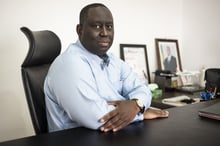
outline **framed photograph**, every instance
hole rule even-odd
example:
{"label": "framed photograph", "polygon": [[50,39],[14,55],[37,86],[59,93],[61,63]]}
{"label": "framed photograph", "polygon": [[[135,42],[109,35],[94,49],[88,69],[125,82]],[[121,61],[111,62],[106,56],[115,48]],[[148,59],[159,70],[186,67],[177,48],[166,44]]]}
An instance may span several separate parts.
{"label": "framed photograph", "polygon": [[146,45],[128,44],[120,44],[120,56],[122,60],[123,60],[130,65],[134,72],[136,72],[140,78],[144,80],[148,83],[150,83],[150,74],[149,70],[148,61]]}
{"label": "framed photograph", "polygon": [[170,71],[173,73],[175,73],[179,71],[182,71],[182,69],[180,55],[178,43],[178,40],[174,39],[164,39],[156,38],[155,40],[157,52],[158,63],[159,69],[163,70]]}

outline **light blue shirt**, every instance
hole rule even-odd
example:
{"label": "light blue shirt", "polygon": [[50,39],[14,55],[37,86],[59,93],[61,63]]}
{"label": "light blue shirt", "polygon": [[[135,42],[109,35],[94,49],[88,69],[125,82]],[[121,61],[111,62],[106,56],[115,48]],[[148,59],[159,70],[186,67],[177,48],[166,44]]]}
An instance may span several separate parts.
{"label": "light blue shirt", "polygon": [[[129,100],[135,98],[140,99],[144,102],[146,109],[149,107],[152,99],[151,93],[145,82],[139,80],[137,76],[126,63],[112,54],[108,53],[109,62],[104,62],[101,58],[96,55],[91,53],[85,49],[79,41],[74,44],[70,44],[67,50],[55,59],[50,68],[44,84],[44,88],[48,123],[49,131],[54,131],[77,127],[86,127],[92,129],[97,129],[104,124],[99,122],[99,119],[114,109],[116,108],[112,105],[108,105],[107,101],[124,100]],[[143,120],[143,114],[138,114],[133,121]]]}

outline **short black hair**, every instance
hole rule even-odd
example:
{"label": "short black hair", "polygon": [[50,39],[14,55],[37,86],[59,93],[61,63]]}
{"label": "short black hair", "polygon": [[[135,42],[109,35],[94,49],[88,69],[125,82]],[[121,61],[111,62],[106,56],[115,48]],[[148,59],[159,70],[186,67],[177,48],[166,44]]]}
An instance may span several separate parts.
{"label": "short black hair", "polygon": [[80,12],[79,23],[82,24],[84,23],[88,15],[88,12],[90,8],[101,7],[107,8],[108,9],[104,4],[100,3],[93,3],[91,4],[90,4],[86,6],[83,8],[82,9]]}

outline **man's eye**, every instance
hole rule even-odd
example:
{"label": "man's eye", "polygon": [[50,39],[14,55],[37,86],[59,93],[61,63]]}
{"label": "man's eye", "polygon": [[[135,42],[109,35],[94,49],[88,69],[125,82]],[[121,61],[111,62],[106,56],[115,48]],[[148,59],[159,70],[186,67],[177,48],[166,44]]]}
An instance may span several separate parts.
{"label": "man's eye", "polygon": [[112,29],[114,27],[111,25],[107,25],[108,30],[109,29]]}
{"label": "man's eye", "polygon": [[102,27],[99,25],[94,25],[94,28],[99,29]]}

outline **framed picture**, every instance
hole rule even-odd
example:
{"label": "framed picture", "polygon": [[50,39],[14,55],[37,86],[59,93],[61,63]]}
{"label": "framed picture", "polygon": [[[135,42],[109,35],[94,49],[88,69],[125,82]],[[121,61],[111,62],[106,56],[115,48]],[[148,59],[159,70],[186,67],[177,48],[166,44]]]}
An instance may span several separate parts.
{"label": "framed picture", "polygon": [[155,40],[157,52],[158,63],[159,69],[173,72],[174,73],[179,72],[177,71],[182,71],[182,69],[180,55],[178,43],[178,40],[174,39],[162,39],[156,38]]}
{"label": "framed picture", "polygon": [[128,44],[120,44],[120,56],[122,60],[123,60],[130,65],[134,72],[136,72],[140,78],[144,80],[148,83],[150,83],[150,74],[149,70],[148,61],[146,45]]}

